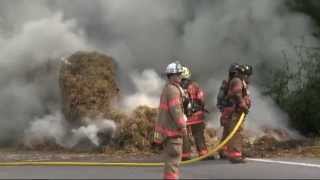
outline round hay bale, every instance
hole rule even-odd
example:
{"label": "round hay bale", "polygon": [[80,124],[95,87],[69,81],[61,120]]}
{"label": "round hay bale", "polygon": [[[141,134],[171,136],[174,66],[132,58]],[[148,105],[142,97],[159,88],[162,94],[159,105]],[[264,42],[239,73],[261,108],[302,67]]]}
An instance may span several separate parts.
{"label": "round hay bale", "polygon": [[116,101],[119,94],[119,89],[116,80],[115,73],[116,73],[114,61],[111,57],[97,52],[78,52],[65,59],[64,59],[60,70],[59,79],[60,89],[62,97],[62,110],[67,121],[72,125],[81,125],[86,124],[85,119],[93,120],[102,118],[109,119],[113,102]]}

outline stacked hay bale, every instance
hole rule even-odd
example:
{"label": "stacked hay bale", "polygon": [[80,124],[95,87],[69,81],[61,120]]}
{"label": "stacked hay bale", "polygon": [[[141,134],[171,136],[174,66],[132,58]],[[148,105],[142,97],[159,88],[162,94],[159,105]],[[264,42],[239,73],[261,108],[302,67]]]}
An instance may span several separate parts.
{"label": "stacked hay bale", "polygon": [[59,80],[62,99],[62,107],[66,120],[73,125],[80,125],[85,124],[84,120],[87,118],[94,120],[104,118],[109,119],[112,107],[112,103],[115,101],[119,94],[119,89],[115,77],[115,67],[113,59],[106,55],[95,52],[78,52],[63,60],[60,72]]}

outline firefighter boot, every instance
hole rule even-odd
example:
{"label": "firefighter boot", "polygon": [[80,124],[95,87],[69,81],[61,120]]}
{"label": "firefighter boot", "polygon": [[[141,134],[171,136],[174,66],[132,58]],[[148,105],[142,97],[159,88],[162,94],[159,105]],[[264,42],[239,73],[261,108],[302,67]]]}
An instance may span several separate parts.
{"label": "firefighter boot", "polygon": [[237,151],[232,151],[234,152],[229,152],[228,154],[228,158],[231,163],[235,164],[242,163],[246,163],[245,159],[242,155],[242,153]]}
{"label": "firefighter boot", "polygon": [[228,159],[228,157],[227,150],[228,150],[227,146],[224,146],[219,152],[220,159]]}
{"label": "firefighter boot", "polygon": [[[209,153],[207,149],[203,149],[203,150],[198,151],[198,156],[200,157],[205,155]],[[216,159],[214,155],[211,155],[207,157],[202,160],[212,160]]]}
{"label": "firefighter boot", "polygon": [[180,160],[185,161],[192,159],[191,158],[191,154],[193,153],[189,152],[186,152],[182,153],[182,159]]}

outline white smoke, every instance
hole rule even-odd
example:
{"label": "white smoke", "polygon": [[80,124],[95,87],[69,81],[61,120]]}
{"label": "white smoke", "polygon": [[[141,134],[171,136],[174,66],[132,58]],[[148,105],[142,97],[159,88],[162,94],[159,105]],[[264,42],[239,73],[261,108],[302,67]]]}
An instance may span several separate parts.
{"label": "white smoke", "polygon": [[[238,61],[242,63],[248,63],[254,66],[262,62],[266,62],[275,66],[283,58],[281,51],[292,49],[292,44],[298,41],[301,37],[310,35],[312,24],[309,18],[301,14],[288,12],[284,6],[284,1],[253,0],[237,1],[228,0],[226,1],[214,1],[210,3],[205,3],[196,12],[195,19],[185,25],[185,33],[182,39],[183,45],[181,52],[183,59],[190,63],[195,72],[210,72],[215,76],[221,76],[222,72],[226,70],[230,63]],[[212,66],[204,66],[204,64],[212,64]],[[258,72],[255,76],[259,76]]]}
{"label": "white smoke", "polygon": [[[162,73],[165,67],[173,58],[177,58],[191,68],[193,76],[205,89],[208,95],[207,104],[211,107],[210,111],[214,111],[215,95],[222,79],[226,78],[226,72],[230,63],[235,61],[251,64],[255,67],[261,63],[266,63],[277,68],[282,57],[282,51],[292,49],[291,45],[304,36],[308,36],[314,45],[319,42],[311,36],[314,28],[310,18],[302,14],[291,12],[284,5],[284,0],[244,0],[240,1],[228,0],[221,1],[203,0],[161,0],[91,0],[66,1],[58,0],[42,1],[4,0],[0,2],[0,113],[1,117],[0,128],[0,141],[13,139],[27,128],[30,123],[40,117],[50,116],[59,109],[59,93],[57,81],[57,70],[50,67],[57,67],[59,57],[64,56],[79,50],[97,49],[102,52],[107,52],[115,58],[125,78],[120,82],[123,89],[129,89],[133,85],[134,91],[125,95],[125,106],[131,109],[141,104],[157,106],[159,101],[158,97],[164,82],[157,74]],[[256,106],[262,108],[253,108],[251,114],[258,123],[252,127],[262,126],[264,123],[282,126],[286,118],[274,108],[273,102],[266,100],[257,93],[254,100]],[[261,72],[255,71],[253,85],[257,82],[261,83]],[[271,114],[267,120],[259,120],[259,112]],[[154,72],[148,71],[142,71],[146,69],[154,69]],[[289,60],[298,59],[293,57]]]}
{"label": "white smoke", "polygon": [[37,118],[33,120],[30,124],[29,128],[24,131],[23,141],[26,146],[31,148],[38,145],[42,145],[47,143],[56,144],[66,148],[71,148],[77,145],[81,140],[86,139],[90,140],[93,145],[98,146],[102,143],[98,136],[99,132],[109,133],[110,137],[107,138],[113,138],[116,128],[116,124],[112,120],[102,119],[86,119],[87,124],[71,130],[67,129],[67,126],[63,116],[60,112],[55,112],[54,114],[46,116],[42,118]]}
{"label": "white smoke", "polygon": [[258,129],[259,125],[263,125],[274,128],[287,128],[288,126],[288,117],[285,113],[278,109],[276,104],[275,103],[271,98],[271,97],[266,96],[262,96],[259,91],[259,90],[254,87],[250,87],[250,91],[252,98],[252,110],[249,115],[248,118],[249,124],[248,122],[248,127],[254,129]]}
{"label": "white smoke", "polygon": [[262,135],[266,132],[261,132],[266,128],[277,129],[288,130],[287,132],[289,137],[292,138],[296,138],[300,137],[299,133],[296,131],[290,128],[288,115],[279,109],[276,104],[271,98],[267,96],[263,96],[259,90],[260,89],[258,89],[254,87],[250,87],[250,91],[252,98],[253,102],[252,103],[252,109],[249,114],[247,118],[247,128],[253,130],[258,134]]}
{"label": "white smoke", "polygon": [[141,105],[144,105],[152,107],[158,107],[160,94],[165,82],[159,76],[155,71],[150,69],[145,69],[147,70],[143,70],[140,74],[136,72],[132,73],[131,79],[133,82],[136,89],[135,93],[124,97],[123,104],[125,110],[131,111],[137,107]]}
{"label": "white smoke", "polygon": [[65,127],[63,119],[64,119],[62,114],[58,112],[54,113],[54,114],[46,116],[42,118],[36,118],[34,121],[30,122],[30,124],[29,128],[25,130],[24,135],[24,141],[23,139],[24,144],[28,147],[32,147],[36,145],[43,144],[44,144],[49,141],[53,141],[50,143],[55,143],[62,146],[64,145],[64,139],[68,130]]}
{"label": "white smoke", "polygon": [[76,129],[72,129],[72,133],[73,133],[69,140],[67,141],[68,147],[72,147],[76,145],[83,139],[87,138],[88,139],[96,146],[98,146],[101,144],[101,140],[98,136],[98,134],[101,130],[102,131],[110,133],[110,137],[107,138],[112,138],[114,135],[116,129],[116,125],[113,120],[102,119],[91,121],[93,120],[87,119],[88,124],[84,126],[82,126]]}
{"label": "white smoke", "polygon": [[53,16],[35,21],[27,21],[19,30],[9,37],[3,37],[0,35],[4,40],[0,46],[0,94],[1,134],[0,142],[14,139],[22,133],[32,120],[33,121],[37,117],[52,113],[59,109],[58,67],[60,61],[58,57],[72,53],[77,50],[88,48],[85,41],[79,33],[74,31],[77,29],[74,21],[64,21],[61,14],[54,14]]}

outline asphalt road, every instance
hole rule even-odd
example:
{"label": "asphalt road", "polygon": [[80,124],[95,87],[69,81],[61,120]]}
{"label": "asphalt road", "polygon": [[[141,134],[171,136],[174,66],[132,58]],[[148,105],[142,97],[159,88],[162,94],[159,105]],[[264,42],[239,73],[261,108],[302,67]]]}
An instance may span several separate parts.
{"label": "asphalt road", "polygon": [[[320,179],[320,159],[292,159],[288,160],[284,159],[277,159],[273,161],[254,159],[255,160],[250,160],[245,164],[231,164],[227,161],[223,160],[214,160],[202,161],[194,164],[183,166],[181,169],[181,178],[186,179],[293,179]],[[3,179],[60,179],[162,179],[162,167],[156,167],[140,168],[134,167],[59,167],[23,166],[17,167],[0,167],[0,178]]]}

